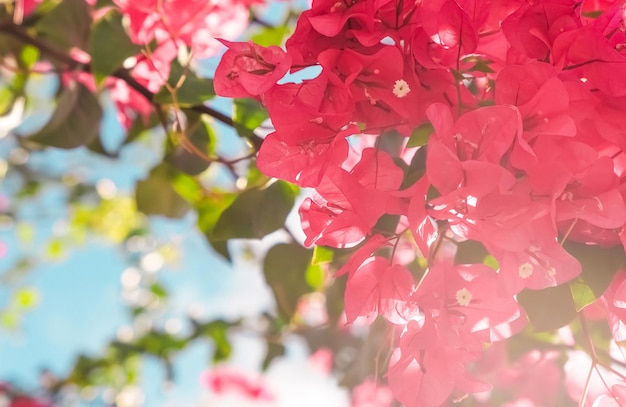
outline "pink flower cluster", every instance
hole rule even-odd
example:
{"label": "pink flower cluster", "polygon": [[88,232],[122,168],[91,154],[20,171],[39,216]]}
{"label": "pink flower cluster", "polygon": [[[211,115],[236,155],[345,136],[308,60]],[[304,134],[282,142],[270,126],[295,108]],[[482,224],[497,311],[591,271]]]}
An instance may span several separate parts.
{"label": "pink flower cluster", "polygon": [[[0,382],[0,404],[7,407],[54,407],[51,403],[41,400],[37,398],[22,394],[17,393],[11,385],[7,383]],[[4,402],[9,404],[1,404]]]}
{"label": "pink flower cluster", "polygon": [[[188,47],[192,56],[199,59],[215,55],[223,46],[214,38],[224,38],[233,39],[239,36],[247,26],[249,17],[249,1],[237,0],[217,1],[195,0],[177,0],[171,1],[149,0],[134,1],[126,0],[116,0],[115,3],[130,22],[130,36],[132,41],[140,45],[147,45],[156,42],[157,47],[148,55],[138,55],[136,64],[131,71],[132,76],[149,90],[155,93],[161,89],[169,75],[171,62],[176,58],[180,47]],[[116,103],[119,113],[118,117],[125,127],[129,128],[132,123],[133,112],[139,113],[145,117],[152,111],[150,104],[121,80],[114,80],[110,88],[112,97]]]}
{"label": "pink flower cluster", "polygon": [[[514,0],[315,0],[299,20],[284,49],[247,43],[227,43],[229,48],[216,72],[215,89],[221,96],[257,98],[267,109],[276,130],[265,138],[256,163],[265,174],[316,189],[299,210],[307,244],[358,248],[337,275],[347,274],[345,309],[348,321],[384,317],[401,333],[389,365],[388,380],[395,397],[408,407],[436,406],[470,393],[485,392],[491,387],[470,374],[468,368],[480,360],[485,344],[497,343],[521,331],[528,322],[516,296],[524,289],[541,290],[569,282],[582,274],[580,261],[563,247],[565,241],[598,247],[623,247],[626,243],[626,153],[626,13],[623,1],[538,0],[525,2]],[[620,337],[626,317],[626,291],[621,273],[597,304],[603,305],[616,337]],[[498,265],[454,264],[456,246],[467,239],[482,244]],[[277,81],[286,75],[314,66],[322,69],[316,76],[297,83]],[[417,256],[428,263],[424,269],[415,266]],[[414,247],[407,257],[405,246]]]}
{"label": "pink flower cluster", "polygon": [[[130,39],[136,44],[143,46],[147,49],[136,55],[130,67],[130,76],[152,93],[159,93],[169,76],[171,64],[178,55],[181,47],[187,47],[190,58],[199,59],[215,56],[224,46],[215,38],[235,39],[245,30],[249,21],[249,7],[253,4],[262,4],[264,0],[226,0],[222,1],[206,0],[176,0],[172,1],[150,0],[133,1],[125,0],[115,0],[115,9],[128,19]],[[118,110],[118,120],[126,129],[130,128],[137,115],[147,118],[153,110],[151,103],[121,79],[110,77],[104,82]],[[65,75],[65,81],[78,80],[94,91],[96,86],[90,74],[80,74]],[[87,64],[90,60],[90,55],[75,49],[74,58]],[[28,12],[33,12],[38,1],[29,1],[24,4]],[[92,13],[95,20],[102,18],[111,8]],[[92,6],[96,3],[92,0],[86,0]]]}
{"label": "pink flower cluster", "polygon": [[[215,367],[202,373],[199,381],[211,394],[210,405],[274,407],[290,406],[299,399],[306,400],[316,397],[315,391],[340,391],[343,395],[345,390],[339,390],[337,383],[332,380],[332,370],[333,354],[329,349],[321,348],[311,355],[304,366],[294,359],[282,358],[274,362],[269,371],[261,375],[256,374],[231,366],[224,365]],[[326,402],[329,407],[361,407],[391,407],[393,400],[393,396],[389,387],[378,384],[371,378],[367,378],[362,384],[354,388],[350,397],[326,398],[322,394],[318,402]],[[294,391],[289,386],[303,386],[304,391],[311,389],[311,394],[300,394],[295,400],[290,393]],[[317,382],[318,387],[321,382],[325,387],[313,389],[305,383],[297,382],[305,378]],[[288,374],[301,369],[307,370],[304,374],[291,378]]]}

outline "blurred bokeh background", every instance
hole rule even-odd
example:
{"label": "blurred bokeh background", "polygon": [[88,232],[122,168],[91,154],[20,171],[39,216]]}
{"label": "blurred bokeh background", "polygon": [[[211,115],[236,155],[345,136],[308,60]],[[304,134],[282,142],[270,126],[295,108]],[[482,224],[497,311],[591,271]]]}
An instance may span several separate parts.
{"label": "blurred bokeh background", "polygon": [[[103,148],[117,156],[112,159],[84,148],[70,150],[25,148],[20,137],[42,127],[53,114],[59,77],[52,73],[31,75],[26,85],[27,105],[18,102],[0,118],[0,380],[30,396],[52,397],[58,405],[135,407],[140,406],[245,405],[246,401],[218,397],[208,381],[207,372],[213,363],[226,363],[241,380],[257,380],[270,346],[261,334],[270,319],[263,317],[275,312],[274,297],[263,276],[262,259],[269,245],[301,237],[296,212],[289,215],[288,232],[278,231],[260,241],[236,240],[229,242],[230,262],[213,250],[197,227],[197,212],[191,211],[179,219],[143,215],[135,206],[135,187],[162,158],[166,134],[159,126],[137,135],[132,143],[126,143],[125,131],[115,118],[115,108],[105,92],[99,97],[105,111],[100,133]],[[286,345],[265,375],[267,381],[280,384],[282,405],[347,405],[347,394],[329,374],[328,361],[323,352],[311,359],[306,344],[295,336],[284,341]],[[245,153],[245,142],[229,127],[212,122],[217,138],[216,152],[223,157],[238,157]],[[282,24],[301,4],[275,3],[257,10],[265,23]],[[236,187],[237,179],[223,166],[215,165],[200,175],[205,184],[225,189]],[[211,77],[220,56],[197,62],[198,75]],[[212,107],[231,116],[231,101],[215,98]],[[11,74],[3,71],[0,88],[8,86]],[[257,34],[264,26],[255,26],[246,36]],[[319,318],[313,309],[310,318]],[[0,407],[9,402],[0,399]]]}

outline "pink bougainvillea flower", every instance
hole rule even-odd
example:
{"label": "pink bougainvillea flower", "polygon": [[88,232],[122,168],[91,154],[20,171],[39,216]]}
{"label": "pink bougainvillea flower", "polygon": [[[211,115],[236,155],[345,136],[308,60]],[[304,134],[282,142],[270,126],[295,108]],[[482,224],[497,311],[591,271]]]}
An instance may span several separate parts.
{"label": "pink bougainvillea flower", "polygon": [[619,7],[614,7],[603,14],[603,18],[598,18],[591,23],[581,28],[564,33],[555,40],[554,47],[554,60],[561,66],[577,70],[585,79],[594,84],[595,87],[609,96],[619,97],[626,96],[626,81],[621,74],[626,70],[626,55],[621,54],[621,47],[613,43],[610,35],[605,32],[607,22],[613,17],[615,27],[608,27],[608,32],[615,31],[619,33],[619,25],[621,24],[623,9]]}
{"label": "pink bougainvillea flower", "polygon": [[247,97],[258,96],[266,92],[275,85],[277,81],[283,77],[291,67],[291,56],[277,46],[263,47],[250,42],[238,43],[221,40],[229,48],[220,61],[215,73],[215,90],[218,95],[230,97]]}
{"label": "pink bougainvillea flower", "polygon": [[23,17],[30,15],[43,0],[17,0],[16,3],[17,7],[21,9]]}
{"label": "pink bougainvillea flower", "polygon": [[149,0],[132,1],[126,0],[116,0],[115,2],[124,14],[129,17],[131,39],[138,44],[149,44],[156,39],[159,46],[168,42],[189,46],[197,58],[205,58],[214,54],[221,48],[215,38],[235,39],[247,27],[248,17],[248,10],[245,2],[228,0],[224,1],[180,0],[167,1]]}
{"label": "pink bougainvillea flower", "polygon": [[333,366],[333,353],[331,349],[327,348],[320,348],[311,355],[309,357],[309,364],[313,370],[322,375],[326,376],[330,374],[332,370]]}
{"label": "pink bougainvillea flower", "polygon": [[607,319],[613,338],[617,341],[621,342],[626,340],[626,273],[621,269],[613,278],[602,296],[597,301],[593,303],[588,311],[585,307],[585,315],[594,319]]}
{"label": "pink bougainvillea flower", "polygon": [[122,80],[113,80],[109,82],[109,90],[111,98],[116,106],[118,120],[124,128],[129,129],[132,125],[137,115],[141,116],[146,120],[153,111],[153,107],[151,103]]}
{"label": "pink bougainvillea flower", "polygon": [[616,407],[622,405],[624,395],[623,390],[626,385],[622,377],[601,366],[596,365],[592,368],[592,361],[589,355],[585,351],[577,350],[568,352],[568,359],[564,366],[565,378],[565,383],[568,394],[572,400],[578,401],[582,399],[583,394],[587,393],[584,402],[583,407],[601,406],[612,407]]}
{"label": "pink bougainvillea flower", "polygon": [[[275,131],[265,138],[256,165],[268,175],[315,189],[299,209],[306,244],[353,249],[335,276],[347,275],[344,295],[345,323],[367,323],[382,315],[397,333],[386,379],[395,398],[408,407],[438,406],[491,388],[468,372],[480,373],[480,359],[485,345],[510,338],[524,329],[528,319],[515,297],[524,289],[540,290],[565,284],[581,276],[582,266],[568,240],[602,249],[626,244],[626,131],[623,124],[626,113],[626,39],[624,2],[608,0],[475,1],[431,0],[404,2],[384,0],[313,0],[310,9],[302,13],[284,49],[231,43],[216,77],[216,90],[227,96],[256,98],[267,110]],[[553,352],[527,351],[489,378],[510,397],[502,403],[497,390],[476,397],[478,405],[536,406],[557,404],[562,396],[553,391],[563,381]],[[626,338],[626,284],[620,271],[602,296],[582,312],[589,318],[607,318],[615,338]],[[613,406],[623,398],[626,386],[616,380],[592,395],[596,405]],[[488,264],[462,264],[466,240],[486,248]],[[569,379],[572,397],[580,397],[580,382]],[[285,73],[307,72],[316,72],[300,81]],[[537,395],[531,393],[542,386],[551,387]],[[525,370],[541,371],[530,378]]]}
{"label": "pink bougainvillea flower", "polygon": [[25,396],[17,396],[10,401],[9,407],[51,407],[53,406],[49,403],[37,400],[37,399]]}
{"label": "pink bougainvillea flower", "polygon": [[561,135],[571,137],[576,134],[575,122],[568,113],[569,100],[565,86],[557,76],[557,71],[551,64],[539,62],[533,62],[522,65],[511,65],[504,68],[498,73],[495,100],[496,104],[509,104],[517,106],[522,116],[525,140],[530,140],[541,134]]}
{"label": "pink bougainvillea flower", "polygon": [[378,384],[371,378],[367,378],[364,382],[355,387],[352,391],[352,396],[351,407],[391,407],[393,400],[393,395],[391,389],[387,386]]}
{"label": "pink bougainvillea flower", "polygon": [[[501,281],[496,271],[482,264],[472,264],[456,266],[440,263],[430,269],[418,286],[413,299],[423,311],[432,313],[434,320],[439,322],[440,330],[449,329],[461,334],[465,333],[469,336],[478,333],[489,333],[489,330],[498,326],[518,319],[521,315],[518,305],[512,296],[501,290]],[[486,342],[490,342],[489,335],[485,336],[475,336]]]}
{"label": "pink bougainvillea flower", "polygon": [[478,405],[482,407],[496,406],[497,400],[506,397],[507,403],[502,406],[509,407],[522,406],[535,407],[553,405],[557,405],[562,392],[561,386],[563,378],[562,369],[558,362],[559,352],[542,352],[536,349],[528,352],[515,361],[510,361],[506,343],[501,342],[492,345],[485,351],[483,359],[476,364],[475,372],[479,377],[492,383],[494,387],[493,391],[488,396],[476,395],[477,399],[489,398],[496,402],[483,402]]}
{"label": "pink bougainvillea flower", "polygon": [[345,292],[345,310],[348,323],[352,322],[358,317],[364,317],[371,323],[378,315],[382,315],[392,323],[405,324],[411,311],[410,296],[413,289],[413,277],[407,269],[399,265],[390,265],[388,259],[380,257],[373,257],[348,276]]}
{"label": "pink bougainvillea flower", "polygon": [[205,372],[200,376],[200,382],[207,388],[219,395],[233,393],[249,400],[270,401],[274,400],[275,396],[267,387],[261,377],[257,377],[237,369],[225,366],[221,366]]}
{"label": "pink bougainvillea flower", "polygon": [[[408,119],[413,113],[411,108],[417,101],[417,92],[418,86],[413,76],[404,74],[403,54],[394,46],[387,46],[372,54],[362,54],[354,51],[333,49],[322,52],[318,58],[322,66],[329,76],[331,81],[338,82],[348,88],[355,104],[356,113],[355,119],[362,122],[365,116],[372,126],[379,126]],[[381,115],[381,121],[373,119]]]}
{"label": "pink bougainvillea flower", "polygon": [[452,395],[455,390],[461,393],[478,392],[490,390],[490,386],[473,378],[466,372],[465,367],[469,363],[478,359],[481,352],[480,342],[475,340],[459,340],[458,345],[451,347],[445,333],[440,333],[436,322],[431,317],[427,316],[421,324],[416,321],[410,321],[402,335],[399,345],[394,351],[391,357],[388,373],[388,379],[389,385],[397,399],[408,407],[433,407],[441,405]]}
{"label": "pink bougainvillea flower", "polygon": [[[465,8],[455,1],[450,0],[446,1],[432,1],[422,3],[421,9],[424,32],[436,45],[436,50],[439,52],[436,58],[441,65],[451,67],[455,66],[459,55],[465,55],[473,53],[476,49],[478,42],[478,34],[470,17],[466,12]],[[478,7],[472,11],[478,12]]]}
{"label": "pink bougainvillea flower", "polygon": [[257,165],[259,169],[268,175],[287,180],[304,187],[314,187],[319,184],[329,165],[339,166],[346,158],[348,154],[348,143],[345,138],[353,134],[360,132],[356,126],[350,126],[335,137],[325,140],[309,140],[308,142],[292,145],[282,139],[281,134],[274,132],[267,136],[258,154]]}
{"label": "pink bougainvillea flower", "polygon": [[560,1],[556,0],[536,3],[528,3],[520,7],[503,21],[502,28],[512,48],[521,54],[536,60],[545,60],[549,56],[556,38],[564,32],[578,28],[580,24],[577,20],[575,13],[574,1]]}
{"label": "pink bougainvillea flower", "polygon": [[335,136],[347,125],[354,110],[354,102],[347,87],[340,83],[331,81],[329,76],[322,71],[319,75],[314,78],[306,80],[301,83],[291,83],[279,84],[273,87],[261,97],[263,103],[272,117],[272,123],[283,140],[290,144],[297,144],[314,140],[324,140]]}
{"label": "pink bougainvillea flower", "polygon": [[343,169],[330,167],[317,187],[317,194],[305,200],[299,211],[306,236],[305,245],[314,243],[336,247],[350,247],[356,245],[366,237],[381,216],[385,214],[400,214],[406,211],[408,203],[398,192],[402,181],[402,171],[386,153],[372,149],[366,149],[360,162],[349,172]]}

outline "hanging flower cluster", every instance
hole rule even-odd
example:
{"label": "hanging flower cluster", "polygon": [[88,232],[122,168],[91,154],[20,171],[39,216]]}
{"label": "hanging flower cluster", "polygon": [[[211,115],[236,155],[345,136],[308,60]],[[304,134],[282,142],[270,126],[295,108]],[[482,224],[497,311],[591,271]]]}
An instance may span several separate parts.
{"label": "hanging flower cluster", "polygon": [[[581,279],[581,250],[620,250],[626,242],[625,168],[626,160],[626,35],[625,8],[622,1],[541,0],[522,2],[515,0],[314,0],[311,9],[302,13],[285,49],[246,43],[223,42],[229,47],[215,74],[215,90],[221,96],[257,98],[267,109],[275,129],[264,141],[257,160],[258,167],[268,175],[316,190],[299,208],[307,245],[357,249],[337,275],[347,274],[345,309],[348,322],[383,316],[401,332],[388,368],[388,382],[396,398],[408,407],[436,406],[461,395],[489,390],[489,385],[472,377],[467,368],[480,359],[485,346],[511,337],[526,327],[527,319],[517,297],[524,290],[543,290]],[[616,340],[625,339],[626,276],[619,272],[606,292],[592,304],[601,317],[608,317]],[[454,256],[462,242],[476,242],[491,259],[485,263],[460,263]],[[321,67],[321,72],[296,83],[278,80],[309,67]],[[603,390],[607,400],[618,401],[620,397],[607,386]]]}
{"label": "hanging flower cluster", "polygon": [[[121,14],[127,27],[130,40],[139,47],[140,52],[125,63],[133,80],[154,94],[158,93],[164,86],[170,75],[172,63],[178,56],[181,49],[185,49],[189,57],[188,61],[206,58],[216,55],[224,47],[216,38],[235,39],[247,28],[250,16],[249,7],[253,4],[262,4],[264,0],[230,0],[226,1],[182,0],[169,1],[153,0],[132,1],[124,0],[115,0],[112,6],[95,10],[95,0],[85,0],[92,10],[92,17],[96,21],[110,17],[111,13]],[[153,104],[130,86],[125,80],[111,76],[106,78],[105,84],[118,111],[118,120],[128,130],[138,114],[146,120],[153,111]],[[81,72],[77,75],[66,75],[65,84],[77,79],[92,91],[97,88],[94,78],[89,74]],[[85,52],[74,49],[73,58],[84,64],[90,63],[90,56]],[[33,1],[26,1],[23,6],[26,14],[33,12],[37,4]]]}
{"label": "hanging flower cluster", "polygon": [[[191,56],[195,58],[205,58],[215,55],[223,47],[215,37],[233,39],[239,36],[247,27],[249,19],[249,1],[239,0],[217,1],[195,0],[180,0],[170,1],[148,0],[137,1],[115,0],[114,3],[128,20],[131,40],[135,43],[146,47],[153,42],[157,45],[148,55],[139,55],[136,63],[132,68],[131,74],[141,84],[154,93],[160,90],[169,76],[171,63],[177,56],[180,47],[188,47]],[[132,125],[132,118],[136,112],[147,117],[152,110],[151,104],[132,90],[125,81],[115,80],[111,87],[112,95],[120,112],[119,119],[127,129]]]}

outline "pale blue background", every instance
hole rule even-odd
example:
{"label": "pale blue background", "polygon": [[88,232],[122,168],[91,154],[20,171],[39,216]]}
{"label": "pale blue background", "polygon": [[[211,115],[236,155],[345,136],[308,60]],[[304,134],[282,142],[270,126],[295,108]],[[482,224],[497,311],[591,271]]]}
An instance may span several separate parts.
{"label": "pale blue background", "polygon": [[[38,383],[38,372],[42,367],[61,375],[66,374],[79,353],[98,356],[109,341],[115,338],[119,326],[132,322],[120,300],[120,273],[129,266],[120,249],[102,240],[91,239],[82,247],[72,249],[66,260],[56,263],[42,260],[39,266],[21,280],[21,284],[36,288],[41,296],[39,306],[24,318],[20,331],[16,333],[0,332],[0,380],[8,380],[23,388],[35,388]],[[172,316],[184,317],[190,305],[204,304],[207,317],[223,315],[231,319],[238,314],[250,314],[271,307],[271,300],[254,264],[242,264],[234,269],[213,253],[195,227],[194,215],[190,214],[179,222],[156,218],[151,221],[153,233],[163,238],[176,235],[181,239],[183,251],[180,265],[172,269],[165,268],[159,275],[171,294]],[[102,177],[111,178],[122,193],[132,190],[136,180],[143,178],[159,157],[155,149],[139,143],[125,151],[120,160],[111,161],[80,150],[67,151],[53,150],[32,154],[29,165],[42,170],[60,172],[81,166],[88,183],[94,183]],[[210,358],[211,343],[204,341],[188,348],[175,359],[176,387],[163,393],[164,371],[155,360],[145,357],[142,383],[146,392],[146,406],[194,405],[202,391],[198,383],[198,377]],[[54,220],[67,217],[64,188],[45,188],[37,200],[19,209],[19,219],[30,221],[37,231],[32,245],[24,245],[17,240],[14,228],[0,229],[0,239],[8,245],[8,255],[0,260],[0,273],[7,271],[24,252],[36,257],[43,256],[45,242],[51,236]],[[36,127],[45,122],[52,108],[46,101],[57,87],[53,79],[32,85],[31,93],[42,98],[26,127]],[[122,141],[122,133],[109,104],[102,127],[108,148]],[[226,156],[237,156],[243,144],[229,129],[217,124],[222,140],[231,140],[220,145],[220,151]],[[269,22],[281,20],[286,4],[276,3],[267,10],[264,18]],[[0,138],[0,158],[6,159],[14,144],[14,137]],[[238,301],[236,290],[243,286],[242,281],[250,284],[243,291],[249,301]],[[215,59],[200,64],[206,75],[217,65]],[[0,308],[8,303],[9,292],[0,286]],[[15,186],[8,180],[0,184],[0,190],[9,195]],[[229,101],[218,101],[215,107],[229,114]],[[155,134],[155,147],[163,135]],[[22,126],[23,133],[30,130]]]}

